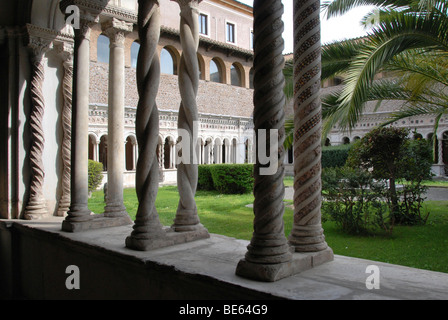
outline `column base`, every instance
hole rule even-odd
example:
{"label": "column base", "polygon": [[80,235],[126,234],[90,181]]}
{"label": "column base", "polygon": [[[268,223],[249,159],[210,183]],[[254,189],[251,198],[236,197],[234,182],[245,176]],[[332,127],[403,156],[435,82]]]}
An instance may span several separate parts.
{"label": "column base", "polygon": [[236,275],[253,280],[267,282],[274,282],[297,274],[327,262],[333,261],[334,255],[331,248],[328,248],[322,251],[313,253],[293,253],[292,261],[276,264],[260,264],[246,261],[245,259],[240,260],[236,269]]}
{"label": "column base", "polygon": [[50,216],[50,215],[46,207],[44,200],[30,200],[30,201],[27,206],[26,206],[24,215],[24,219],[29,220],[37,220],[45,218]]}
{"label": "column base", "polygon": [[207,229],[201,225],[201,228],[198,227],[196,230],[190,231],[180,232],[176,232],[173,228],[169,227],[164,228],[164,234],[160,238],[152,239],[139,239],[135,237],[130,236],[126,238],[126,247],[130,249],[141,251],[149,251],[157,249],[195,241],[210,238],[210,235]]}
{"label": "column base", "polygon": [[86,221],[82,221],[78,222],[65,220],[62,223],[62,230],[68,232],[81,232],[90,230],[120,226],[132,224],[132,220],[129,216],[111,217],[106,217],[102,215],[92,215],[93,218]]}

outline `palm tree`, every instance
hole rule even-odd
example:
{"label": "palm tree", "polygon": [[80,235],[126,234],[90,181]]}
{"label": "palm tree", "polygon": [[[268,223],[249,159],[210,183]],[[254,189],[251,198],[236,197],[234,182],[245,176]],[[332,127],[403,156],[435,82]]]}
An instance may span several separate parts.
{"label": "palm tree", "polygon": [[[430,0],[416,1],[400,0],[391,1],[363,0],[337,0],[323,5],[328,17],[344,13],[356,6],[367,4],[378,6],[376,23],[366,37],[362,39],[335,43],[324,46],[322,53],[322,80],[342,74],[346,77],[340,90],[322,98],[324,125],[324,138],[335,124],[344,130],[351,130],[361,117],[367,102],[372,101],[395,100],[406,101],[402,109],[392,115],[391,119],[382,125],[389,124],[401,118],[423,114],[434,114],[436,131],[440,117],[448,111],[447,87],[448,43],[448,0]],[[387,72],[393,76],[375,81],[375,76],[381,72]],[[366,16],[364,22],[370,19]]]}

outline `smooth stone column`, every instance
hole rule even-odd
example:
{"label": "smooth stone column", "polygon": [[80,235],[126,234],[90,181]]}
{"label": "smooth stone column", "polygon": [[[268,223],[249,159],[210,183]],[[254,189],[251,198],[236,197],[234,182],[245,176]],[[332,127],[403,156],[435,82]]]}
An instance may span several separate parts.
{"label": "smooth stone column", "polygon": [[67,216],[62,225],[62,230],[72,232],[77,230],[82,223],[92,220],[93,216],[88,208],[88,138],[89,116],[90,52],[90,34],[91,30],[90,26],[96,23],[95,19],[86,19],[82,18],[80,22],[80,29],[75,29],[74,60],[73,80],[72,113],[71,167],[71,204]]}
{"label": "smooth stone column", "polygon": [[108,117],[108,168],[107,172],[108,178],[108,190],[107,201],[104,214],[105,217],[129,217],[123,202],[123,173],[125,169],[125,144],[123,143],[124,131],[124,90],[125,86],[124,77],[125,68],[124,57],[124,47],[125,35],[133,30],[133,25],[130,23],[125,23],[114,18],[103,24],[103,30],[110,40],[109,82]]}

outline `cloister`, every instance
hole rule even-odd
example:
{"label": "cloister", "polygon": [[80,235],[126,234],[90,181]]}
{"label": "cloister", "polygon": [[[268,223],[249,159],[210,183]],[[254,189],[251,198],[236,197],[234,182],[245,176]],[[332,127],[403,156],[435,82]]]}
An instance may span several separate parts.
{"label": "cloister", "polygon": [[[283,147],[285,113],[283,37],[283,6],[281,0],[255,0],[253,4],[253,59],[244,63],[253,64],[253,115],[244,126],[235,125],[236,129],[247,128],[246,138],[209,134],[222,124],[215,118],[207,121],[207,113],[199,113],[201,77],[208,77],[198,58],[200,7],[210,2],[218,2],[225,7],[232,5],[241,13],[248,9],[234,0],[139,0],[137,15],[128,9],[138,6],[134,0],[21,0],[3,5],[7,16],[1,15],[2,31],[0,68],[7,70],[7,77],[2,77],[0,101],[9,107],[2,122],[5,126],[1,177],[3,196],[0,225],[1,295],[9,298],[34,299],[105,299],[236,299],[290,299],[382,297],[413,297],[431,288],[430,296],[446,298],[447,276],[431,273],[425,284],[414,276],[420,272],[378,263],[387,275],[382,293],[366,292],[365,279],[366,261],[336,257],[326,241],[321,221],[321,140],[320,61],[321,57],[319,1],[294,0],[294,151],[289,156]],[[201,222],[195,200],[198,170],[194,155],[203,163],[254,162],[253,236],[249,242],[211,234]],[[176,13],[182,50],[178,59],[176,80],[180,98],[176,116],[157,105],[157,97],[165,93],[158,90],[162,80],[158,46],[161,35],[160,11],[168,8]],[[90,118],[104,111],[102,105],[91,105],[90,91],[106,81],[91,87],[91,35],[98,27],[109,39],[107,137],[90,132]],[[160,168],[171,169],[177,165],[176,178],[179,200],[172,226],[162,226],[155,205],[160,179]],[[88,207],[88,157],[104,161],[108,182],[106,206],[103,214],[92,214]],[[137,32],[140,47],[136,64],[135,86],[138,94],[136,110],[126,109],[125,38],[131,32]],[[285,163],[294,160],[294,221],[284,222],[284,185]],[[138,207],[135,221],[131,221],[123,203],[124,173],[127,168],[134,170]],[[74,266],[81,271],[81,289],[67,287],[67,270]],[[268,151],[273,144],[274,163],[263,163],[254,149],[254,141]],[[160,134],[165,122],[176,123],[178,134]],[[127,112],[136,118],[127,126],[134,126],[135,134],[125,134]],[[258,139],[265,130],[278,132],[277,138]],[[192,138],[174,151],[182,132]],[[250,88],[250,67],[245,69],[244,86]],[[415,282],[398,292],[394,292],[396,283]],[[263,169],[274,165],[274,174],[263,174]],[[291,234],[285,235],[285,222],[292,225]],[[69,17],[80,23],[74,27],[66,22]],[[232,86],[228,71],[225,80]],[[201,130],[194,128],[200,122]]]}

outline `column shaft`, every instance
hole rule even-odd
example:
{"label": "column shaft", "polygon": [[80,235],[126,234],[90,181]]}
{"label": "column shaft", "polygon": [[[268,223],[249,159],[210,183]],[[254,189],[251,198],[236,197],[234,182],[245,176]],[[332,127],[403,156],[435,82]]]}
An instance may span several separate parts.
{"label": "column shaft", "polygon": [[31,100],[31,107],[29,124],[30,126],[31,139],[29,155],[31,175],[29,200],[25,209],[25,219],[31,220],[41,218],[49,214],[43,194],[43,186],[45,174],[42,157],[45,144],[44,134],[42,121],[45,109],[45,103],[42,88],[44,81],[44,55],[48,47],[40,44],[30,44],[31,52],[31,82],[30,86]]}
{"label": "column shaft", "polygon": [[63,230],[71,231],[70,223],[74,223],[87,221],[92,219],[91,212],[88,208],[88,136],[89,114],[89,92],[90,60],[90,21],[81,20],[81,28],[75,30],[74,65],[72,107],[72,129],[71,152],[71,204],[65,220],[62,226]]}
{"label": "column shaft", "polygon": [[124,47],[125,33],[132,30],[132,25],[127,25],[114,19],[106,23],[103,27],[110,40],[109,82],[108,121],[108,168],[107,172],[108,178],[108,190],[107,201],[104,215],[108,217],[127,215],[126,209],[123,203],[123,173],[125,169],[125,144],[123,143],[124,135],[124,72],[125,68],[124,59]]}
{"label": "column shaft", "polygon": [[[270,130],[278,130],[278,155],[276,163],[261,164],[257,155],[254,170],[255,183],[254,188],[254,232],[245,257],[238,265],[236,273],[243,276],[265,281],[274,281],[285,276],[291,271],[284,269],[292,259],[292,253],[284,233],[284,226],[283,222],[284,206],[283,202],[284,192],[283,178],[284,174],[283,160],[284,154],[283,142],[285,137],[284,128],[284,111],[285,97],[283,92],[284,78],[282,71],[284,61],[283,54],[284,44],[282,33],[284,28],[282,18],[283,6],[280,0],[254,0],[254,46],[255,50],[254,65],[255,74],[254,81],[254,116],[255,132],[258,144],[266,144],[266,151],[271,149]],[[274,174],[263,175],[261,169],[270,165],[277,168]],[[260,129],[266,129],[267,133],[265,138],[260,136]]]}
{"label": "column shaft", "polygon": [[199,84],[199,68],[197,56],[197,52],[199,44],[199,24],[198,17],[199,13],[197,7],[201,0],[174,0],[180,5],[180,37],[183,50],[180,63],[178,81],[179,79],[179,88],[182,102],[179,109],[178,122],[178,129],[189,133],[190,144],[188,147],[184,141],[182,148],[189,148],[190,156],[188,163],[180,162],[177,169],[177,181],[180,199],[172,228],[177,232],[192,231],[203,228],[199,220],[195,199],[194,199],[197,187],[198,177],[198,165],[194,163],[198,134],[194,127],[199,120],[196,98]]}
{"label": "column shaft", "polygon": [[295,126],[294,143],[294,223],[289,240],[297,252],[314,252],[321,251],[327,248],[321,222],[321,136],[322,120],[320,95],[321,57],[320,28],[320,0],[314,0],[302,1],[294,0],[294,80],[295,84],[294,95],[294,122]]}
{"label": "column shaft", "polygon": [[72,98],[73,76],[73,54],[72,47],[68,45],[68,49],[64,49],[65,44],[61,45],[64,72],[62,84],[63,98],[62,121],[62,146],[61,150],[62,164],[62,170],[61,185],[62,193],[59,201],[58,216],[64,216],[69,211],[70,203],[71,158],[71,140],[72,110]]}
{"label": "column shaft", "polygon": [[139,148],[139,155],[136,172],[136,191],[139,204],[135,221],[131,235],[126,238],[126,247],[137,250],[149,250],[164,241],[166,236],[159,219],[155,204],[159,182],[159,166],[157,156],[157,152],[159,129],[159,115],[156,103],[156,97],[160,81],[160,63],[157,53],[157,46],[160,35],[160,9],[158,0],[139,0],[138,19],[139,38],[141,46],[138,57],[137,68],[137,85],[139,96],[139,101],[137,106],[136,129],[137,140]]}

